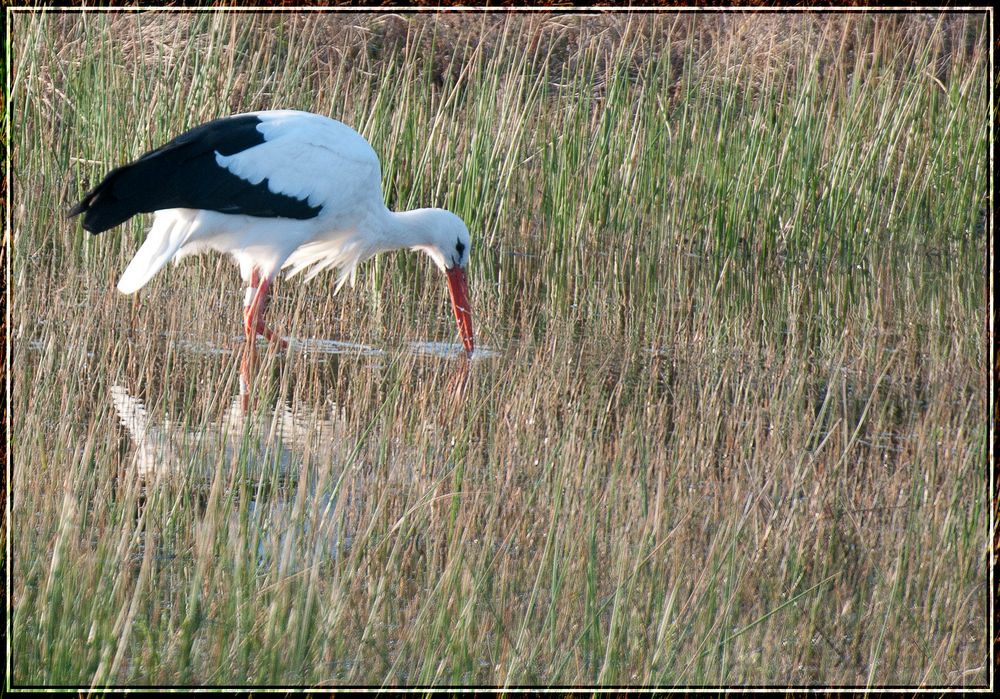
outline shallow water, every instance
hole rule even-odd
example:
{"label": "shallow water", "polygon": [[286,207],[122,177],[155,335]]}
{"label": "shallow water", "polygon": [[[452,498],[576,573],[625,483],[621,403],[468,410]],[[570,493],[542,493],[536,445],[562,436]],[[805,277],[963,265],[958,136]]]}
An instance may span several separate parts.
{"label": "shallow water", "polygon": [[[226,526],[234,533],[245,529],[248,521],[257,532],[257,565],[264,570],[280,560],[286,573],[336,557],[341,547],[350,544],[353,533],[342,531],[343,523],[357,521],[370,476],[351,457],[355,443],[347,432],[344,407],[328,401],[321,406],[295,405],[276,397],[262,399],[251,394],[254,378],[241,373],[239,390],[217,416],[205,414],[194,422],[189,415],[173,415],[164,407],[178,402],[164,395],[154,399],[161,407],[151,413],[143,399],[132,394],[126,386],[112,385],[108,397],[122,431],[128,436],[129,447],[125,459],[125,479],[137,479],[147,499],[155,489],[181,487],[190,493],[207,492],[216,484],[232,492],[242,483],[249,495],[245,506],[229,512]],[[383,368],[381,363],[367,360],[387,358],[387,351],[359,343],[311,338],[304,340],[288,337],[290,348],[278,354],[288,358],[298,354],[342,355],[366,370]],[[478,347],[470,358],[460,343],[410,342],[406,353],[466,364],[499,356],[499,352]],[[178,358],[195,364],[198,356],[232,356],[232,349],[189,339],[177,339]],[[404,455],[400,455],[393,476],[412,475]],[[299,539],[323,543],[302,551]],[[160,548],[158,556],[171,559],[176,553]],[[314,514],[310,517],[301,517],[303,507]]]}

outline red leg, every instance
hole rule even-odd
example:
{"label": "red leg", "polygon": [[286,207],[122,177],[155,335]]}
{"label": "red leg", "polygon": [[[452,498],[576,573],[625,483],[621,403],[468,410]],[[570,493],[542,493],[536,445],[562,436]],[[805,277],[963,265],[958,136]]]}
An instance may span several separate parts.
{"label": "red leg", "polygon": [[278,343],[280,347],[287,348],[287,342],[267,327],[264,322],[264,317],[269,298],[270,284],[269,280],[259,274],[259,270],[255,266],[251,273],[250,287],[248,288],[244,303],[245,334],[248,342],[252,343],[258,334],[262,335],[270,341]]}
{"label": "red leg", "polygon": [[251,342],[244,349],[240,369],[240,389],[239,394],[241,410],[244,416],[248,415],[251,380],[255,372],[255,368],[256,352]]}
{"label": "red leg", "polygon": [[251,320],[252,312],[258,294],[260,278],[259,270],[256,266],[252,268],[248,285],[244,299],[244,311],[245,333],[247,342],[252,344],[256,337],[256,332],[251,331],[252,324]]}

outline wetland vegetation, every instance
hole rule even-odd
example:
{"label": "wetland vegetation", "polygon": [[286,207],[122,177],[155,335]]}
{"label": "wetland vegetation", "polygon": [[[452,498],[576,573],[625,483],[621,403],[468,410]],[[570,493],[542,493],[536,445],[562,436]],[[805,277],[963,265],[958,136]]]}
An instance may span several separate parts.
{"label": "wetland vegetation", "polygon": [[[989,675],[989,456],[990,26],[986,13],[287,13],[34,11],[11,13],[9,271],[10,685],[868,685],[983,686]],[[263,345],[252,381],[240,383],[242,288],[233,262],[210,255],[169,267],[134,298],[117,294],[114,284],[142,239],[149,216],[95,237],[62,216],[105,172],[220,114],[292,107],[326,114],[358,128],[382,157],[385,196],[391,207],[444,206],[464,217],[474,238],[469,277],[479,354],[463,360],[440,274],[421,254],[379,256],[359,270],[357,287],[332,296],[332,275],[278,282],[268,318],[293,343],[285,353]]]}

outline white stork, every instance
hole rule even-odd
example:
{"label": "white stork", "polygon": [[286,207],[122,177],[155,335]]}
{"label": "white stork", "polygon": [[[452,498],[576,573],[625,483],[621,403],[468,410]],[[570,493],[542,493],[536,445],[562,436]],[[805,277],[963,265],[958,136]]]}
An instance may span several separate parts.
{"label": "white stork", "polygon": [[279,110],[246,113],[213,120],[183,133],[165,145],[110,173],[69,212],[69,217],[83,213],[83,227],[95,235],[118,225],[139,213],[154,212],[154,222],[145,241],[127,267],[116,288],[125,295],[138,291],[170,260],[210,250],[232,254],[248,287],[244,302],[245,332],[250,343],[260,334],[286,344],[265,326],[264,317],[271,285],[282,267],[289,277],[309,268],[306,281],[330,266],[339,269],[335,292],[350,278],[353,284],[358,264],[380,252],[406,248],[424,251],[446,275],[455,316],[466,352],[473,353],[473,330],[464,269],[470,256],[470,233],[461,218],[446,210],[433,207],[393,213],[384,205],[379,159],[370,144],[352,128],[325,116],[299,111]]}

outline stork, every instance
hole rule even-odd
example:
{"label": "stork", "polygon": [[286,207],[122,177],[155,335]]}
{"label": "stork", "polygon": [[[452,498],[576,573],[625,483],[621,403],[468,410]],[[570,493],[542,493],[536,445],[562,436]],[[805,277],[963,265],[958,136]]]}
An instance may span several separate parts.
{"label": "stork", "polygon": [[155,214],[150,232],[118,281],[117,290],[128,295],[140,290],[167,262],[211,250],[234,256],[247,287],[244,302],[244,329],[249,344],[259,335],[287,344],[263,322],[271,287],[280,269],[290,277],[306,270],[305,281],[327,268],[338,268],[334,294],[350,279],[353,287],[358,264],[378,253],[407,248],[424,251],[445,274],[461,339],[469,356],[475,347],[465,271],[471,249],[469,231],[460,217],[442,208],[423,208],[393,213],[383,203],[380,161],[370,144],[351,127],[325,116],[291,109],[245,113],[216,119],[186,131],[163,146],[109,172],[67,215],[83,215],[82,227],[93,234],[101,233],[142,212]]}

